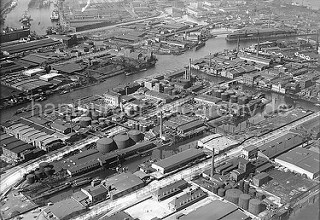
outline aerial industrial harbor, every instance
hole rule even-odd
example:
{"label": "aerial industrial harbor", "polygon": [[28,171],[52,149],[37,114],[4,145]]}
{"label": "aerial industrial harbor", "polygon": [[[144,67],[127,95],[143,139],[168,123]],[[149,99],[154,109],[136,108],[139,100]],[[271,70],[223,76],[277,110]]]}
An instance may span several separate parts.
{"label": "aerial industrial harbor", "polygon": [[282,220],[319,219],[320,166],[320,6],[317,1],[274,0],[269,1],[257,0],[185,0],[4,0],[1,6],[1,60],[0,187],[0,219],[79,220],[176,220]]}

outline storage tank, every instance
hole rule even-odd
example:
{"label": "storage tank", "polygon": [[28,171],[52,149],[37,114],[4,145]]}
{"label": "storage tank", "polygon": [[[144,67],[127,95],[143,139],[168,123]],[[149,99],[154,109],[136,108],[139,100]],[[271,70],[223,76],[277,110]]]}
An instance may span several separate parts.
{"label": "storage tank", "polygon": [[257,189],[253,188],[250,187],[248,192],[250,196],[255,197],[256,195],[256,190]]}
{"label": "storage tank", "polygon": [[102,153],[104,153],[102,154],[108,153],[112,151],[117,149],[116,145],[115,144],[113,139],[111,138],[101,138],[96,142],[97,150]]}
{"label": "storage tank", "polygon": [[141,130],[142,132],[146,132],[147,130],[147,125],[145,124],[143,124]]}
{"label": "storage tank", "polygon": [[239,201],[238,206],[243,209],[246,210],[248,210],[249,205],[249,201],[251,198],[252,197],[248,194],[241,194],[239,197]]}
{"label": "storage tank", "polygon": [[250,187],[248,182],[245,182],[244,185],[244,193],[249,193],[249,187]]}
{"label": "storage tank", "polygon": [[42,177],[42,172],[40,170],[36,170],[34,174],[37,179],[41,179]]}
{"label": "storage tank", "polygon": [[39,169],[42,173],[44,170],[44,168],[49,166],[49,163],[45,162],[41,162],[39,165]]}
{"label": "storage tank", "polygon": [[52,176],[53,172],[52,168],[48,167],[45,167],[44,170],[44,172],[47,177]]}
{"label": "storage tank", "polygon": [[228,189],[225,194],[225,198],[229,201],[237,205],[239,202],[239,198],[242,193],[242,191],[238,189]]}
{"label": "storage tank", "polygon": [[26,179],[29,184],[33,184],[35,181],[35,175],[33,174],[28,174],[26,177]]}
{"label": "storage tank", "polygon": [[222,93],[221,96],[222,101],[228,101],[229,99],[229,94],[225,92],[226,93]]}
{"label": "storage tank", "polygon": [[237,103],[238,101],[238,96],[237,95],[233,95],[230,97],[230,101],[233,103]]}
{"label": "storage tank", "polygon": [[142,140],[143,140],[143,135],[140,131],[136,130],[131,130],[129,131],[128,132],[128,136],[136,143]]}
{"label": "storage tank", "polygon": [[133,107],[128,107],[124,109],[126,110],[125,111],[126,115],[130,116],[134,114],[134,110]]}
{"label": "storage tank", "polygon": [[80,121],[80,126],[84,128],[90,125],[91,123],[91,118],[89,117],[81,117],[79,121]]}
{"label": "storage tank", "polygon": [[256,215],[258,215],[262,210],[262,204],[260,200],[256,199],[251,199],[249,202],[249,204],[248,211],[253,214]]}
{"label": "storage tank", "polygon": [[221,188],[218,189],[218,194],[220,197],[224,197],[225,195],[225,189]]}
{"label": "storage tank", "polygon": [[119,149],[123,149],[129,147],[130,147],[130,138],[126,135],[116,135],[113,139],[115,142],[118,148]]}
{"label": "storage tank", "polygon": [[139,105],[133,105],[133,110],[137,112],[138,110],[139,112]]}

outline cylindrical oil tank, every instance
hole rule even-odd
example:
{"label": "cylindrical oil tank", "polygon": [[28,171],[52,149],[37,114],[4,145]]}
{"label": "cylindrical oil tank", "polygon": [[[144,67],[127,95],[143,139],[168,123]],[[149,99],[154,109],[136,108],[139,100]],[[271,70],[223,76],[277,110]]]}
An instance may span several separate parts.
{"label": "cylindrical oil tank", "polygon": [[130,138],[126,135],[116,135],[113,139],[115,142],[118,148],[119,149],[123,149],[129,147],[130,147]]}
{"label": "cylindrical oil tank", "polygon": [[239,189],[242,191],[244,191],[244,182],[245,181],[241,180],[239,182]]}
{"label": "cylindrical oil tank", "polygon": [[225,92],[226,93],[222,93],[221,96],[222,101],[228,101],[229,99],[229,94]]}
{"label": "cylindrical oil tank", "polygon": [[249,202],[249,204],[248,211],[253,214],[256,215],[257,215],[261,212],[262,208],[262,204],[260,200],[256,199],[251,199]]}
{"label": "cylindrical oil tank", "polygon": [[84,128],[90,125],[91,123],[91,118],[89,117],[81,117],[80,120],[80,126]]}
{"label": "cylindrical oil tank", "polygon": [[41,179],[42,177],[42,172],[40,170],[36,170],[34,174],[37,179]]}
{"label": "cylindrical oil tank", "polygon": [[142,140],[143,139],[143,135],[140,131],[136,130],[131,130],[129,131],[128,132],[128,136],[136,143]]}
{"label": "cylindrical oil tank", "polygon": [[224,197],[225,195],[225,189],[221,188],[218,189],[218,194],[220,197]]}
{"label": "cylindrical oil tank", "polygon": [[100,139],[96,142],[97,150],[102,153],[104,154],[112,151],[117,149],[116,145],[115,144],[113,139],[111,138],[102,138]]}
{"label": "cylindrical oil tank", "polygon": [[266,197],[263,193],[257,192],[256,194],[256,198],[260,200],[262,200],[266,198]]}
{"label": "cylindrical oil tank", "polygon": [[144,132],[148,131],[147,130],[147,126],[148,125],[144,124],[143,123],[141,131]]}
{"label": "cylindrical oil tank", "polygon": [[229,201],[237,205],[239,202],[239,198],[242,193],[242,191],[238,189],[228,189],[225,194],[225,198]]}
{"label": "cylindrical oil tank", "polygon": [[216,194],[218,193],[218,191],[219,187],[217,185],[213,185],[212,188],[212,192]]}
{"label": "cylindrical oil tank", "polygon": [[249,188],[248,194],[253,197],[257,196],[256,195],[256,189],[254,188]]}
{"label": "cylindrical oil tank", "polygon": [[249,193],[249,189],[250,185],[249,187],[249,182],[245,182],[244,185],[244,193]]}
{"label": "cylindrical oil tank", "polygon": [[221,96],[223,92],[222,90],[216,90],[214,94],[216,96],[214,97],[221,98]]}
{"label": "cylindrical oil tank", "polygon": [[230,97],[230,101],[233,103],[237,103],[238,101],[238,96],[237,95],[233,95]]}
{"label": "cylindrical oil tank", "polygon": [[251,198],[252,197],[248,194],[241,194],[239,197],[239,201],[238,206],[243,209],[246,210],[248,210],[249,205],[249,201]]}
{"label": "cylindrical oil tank", "polygon": [[41,162],[39,165],[39,169],[42,173],[44,170],[44,168],[49,166],[49,163],[45,162]]}
{"label": "cylindrical oil tank", "polygon": [[53,173],[53,172],[52,168],[48,167],[45,167],[44,170],[45,175],[48,177],[52,175]]}
{"label": "cylindrical oil tank", "polygon": [[35,175],[33,174],[28,174],[26,177],[26,179],[29,184],[33,184],[35,181]]}

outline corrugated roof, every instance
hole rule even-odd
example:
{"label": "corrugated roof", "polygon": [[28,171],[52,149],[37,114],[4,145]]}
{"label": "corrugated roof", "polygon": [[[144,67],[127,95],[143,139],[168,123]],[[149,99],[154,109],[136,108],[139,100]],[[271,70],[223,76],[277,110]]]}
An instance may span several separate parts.
{"label": "corrugated roof", "polygon": [[185,216],[183,216],[179,219],[184,220],[193,220],[197,219],[206,220],[216,220],[220,219],[237,210],[236,206],[230,203],[223,202],[219,200],[215,200],[210,203],[206,205],[201,207],[190,213]]}
{"label": "corrugated roof", "polygon": [[69,198],[64,200],[63,200],[53,204],[52,206],[48,206],[45,210],[46,213],[51,213],[59,219],[65,219],[69,218],[72,213],[77,212],[84,210],[85,210],[85,207],[83,206],[78,202],[73,199]]}
{"label": "corrugated roof", "polygon": [[192,148],[182,152],[169,157],[165,159],[159,161],[155,163],[154,164],[165,169],[169,169],[179,165],[180,164],[189,161],[193,160],[193,159],[204,155],[204,152],[198,149]]}

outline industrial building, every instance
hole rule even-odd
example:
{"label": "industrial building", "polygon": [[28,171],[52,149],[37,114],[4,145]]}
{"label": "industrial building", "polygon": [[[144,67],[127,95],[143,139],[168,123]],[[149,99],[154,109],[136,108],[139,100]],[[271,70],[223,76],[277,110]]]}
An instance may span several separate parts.
{"label": "industrial building", "polygon": [[94,149],[90,149],[82,152],[71,157],[64,159],[63,160],[58,162],[57,166],[61,169],[65,169],[70,176],[78,175],[97,168],[101,167],[107,163],[107,161],[112,162],[114,158],[111,159],[111,161],[108,160],[109,158],[100,153],[98,150]]}
{"label": "industrial building", "polygon": [[87,209],[78,202],[71,198],[69,198],[55,203],[52,205],[47,207],[44,211],[44,216],[49,219],[62,220],[66,220],[78,215],[86,210]]}
{"label": "industrial building", "polygon": [[[32,157],[32,153],[31,150],[35,149],[35,147],[20,140],[10,135],[6,134],[1,134],[1,139],[0,137],[1,142],[1,146],[4,157],[5,156],[15,161],[23,160],[27,160],[31,158],[29,157]],[[31,156],[30,154],[31,152]]]}
{"label": "industrial building", "polygon": [[218,200],[215,200],[208,204],[199,208],[198,208],[194,211],[180,218],[182,220],[193,220],[197,219],[206,220],[227,220],[231,219],[238,220],[248,220],[251,218],[247,216],[236,207],[236,205]]}
{"label": "industrial building", "polygon": [[302,137],[296,134],[292,133],[288,133],[276,139],[266,143],[263,145],[259,147],[259,150],[258,155],[261,156],[271,159],[272,159],[296,147],[303,144],[305,141]]}
{"label": "industrial building", "polygon": [[127,172],[128,173],[122,173],[109,178],[104,180],[101,184],[108,189],[109,189],[109,195],[111,199],[116,199],[128,194],[143,187],[144,186],[144,182],[137,176],[131,173]]}
{"label": "industrial building", "polygon": [[169,157],[152,164],[152,168],[156,169],[158,171],[163,174],[167,173],[185,165],[197,159],[201,158],[205,156],[205,153],[198,149],[192,148],[182,152]]}
{"label": "industrial building", "polygon": [[195,120],[197,121],[193,121],[189,123],[182,125],[178,127],[177,128],[178,133],[180,134],[184,134],[195,129],[202,127],[204,123],[200,120]]}
{"label": "industrial building", "polygon": [[119,211],[121,212],[118,212],[115,214],[109,217],[106,217],[105,220],[134,220],[136,219],[130,216],[130,215],[123,211]]}
{"label": "industrial building", "polygon": [[155,198],[159,201],[163,200],[172,196],[180,192],[189,185],[188,184],[184,179],[178,181],[163,187],[160,187],[154,194]]}
{"label": "industrial building", "polygon": [[301,147],[297,147],[284,154],[281,155],[276,158],[275,157],[275,162],[285,167],[294,172],[300,173],[301,174],[305,174],[308,178],[313,179],[317,178],[319,175],[319,170],[320,154],[317,152],[312,151]]}
{"label": "industrial building", "polygon": [[104,101],[108,104],[118,107],[120,105],[121,101],[121,95],[118,93],[111,91],[107,91],[109,92],[104,93],[103,98],[104,96]]}
{"label": "industrial building", "polygon": [[203,191],[199,186],[198,188],[194,189],[191,190],[180,196],[175,198],[172,202],[169,203],[169,208],[174,211],[178,211],[195,203],[206,197],[207,197],[207,193]]}
{"label": "industrial building", "polygon": [[265,173],[266,172],[262,172],[258,174],[253,177],[253,184],[256,186],[261,187],[262,185],[267,183],[268,181],[269,183],[270,178],[269,174]]}
{"label": "industrial building", "polygon": [[214,149],[216,155],[222,152],[230,149],[238,145],[238,142],[230,139],[226,137],[219,134],[213,134],[211,135],[206,137],[198,141],[198,146],[201,147],[208,149],[211,151]]}
{"label": "industrial building", "polygon": [[106,200],[108,196],[108,190],[102,185],[92,186],[90,185],[84,188],[81,188],[81,190],[84,194],[88,196],[88,200],[89,199],[91,204],[95,204],[100,202]]}

